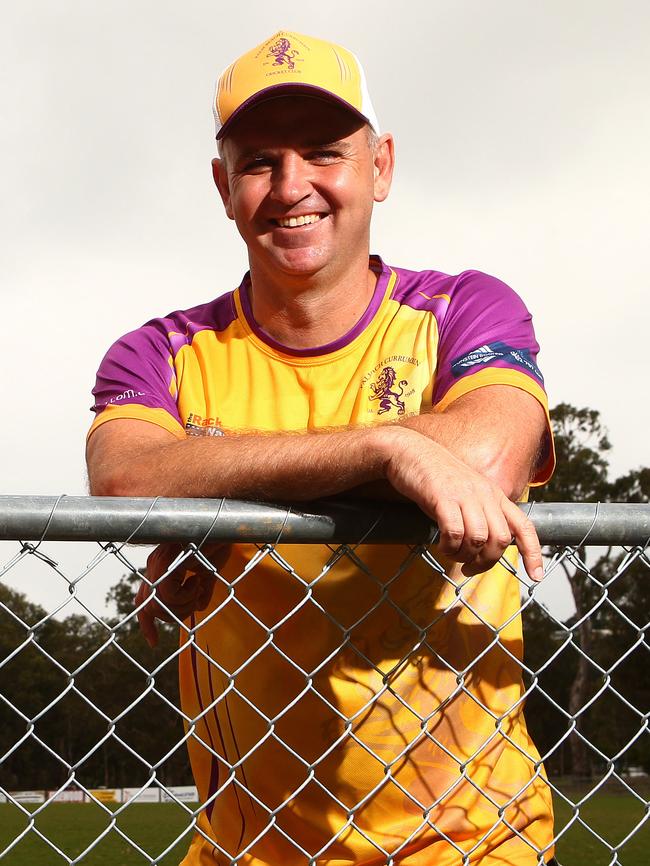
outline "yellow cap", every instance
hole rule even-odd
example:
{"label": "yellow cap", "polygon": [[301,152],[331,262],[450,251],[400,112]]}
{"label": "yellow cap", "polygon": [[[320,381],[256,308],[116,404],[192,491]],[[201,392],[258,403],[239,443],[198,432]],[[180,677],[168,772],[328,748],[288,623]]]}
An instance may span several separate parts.
{"label": "yellow cap", "polygon": [[279,31],[267,40],[239,58],[222,73],[217,82],[213,105],[217,140],[225,135],[234,119],[243,111],[259,101],[294,92],[305,92],[338,102],[354,112],[379,132],[379,125],[367,90],[364,73],[360,62],[352,52],[333,43],[288,31]]}

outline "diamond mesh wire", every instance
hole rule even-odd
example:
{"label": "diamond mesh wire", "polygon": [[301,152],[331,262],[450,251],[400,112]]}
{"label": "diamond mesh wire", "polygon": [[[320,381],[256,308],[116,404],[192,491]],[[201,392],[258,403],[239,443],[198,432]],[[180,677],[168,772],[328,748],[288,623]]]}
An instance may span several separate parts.
{"label": "diamond mesh wire", "polygon": [[[649,844],[650,564],[647,544],[593,549],[582,531],[571,546],[546,549],[546,582],[562,579],[576,610],[559,613],[508,559],[488,575],[470,579],[442,560],[430,544],[370,545],[363,543],[296,545],[281,543],[289,511],[273,543],[253,543],[250,525],[239,531],[236,548],[204,541],[209,534],[168,547],[163,569],[142,574],[142,549],[123,542],[98,542],[82,564],[74,556],[76,545],[47,542],[51,515],[35,542],[3,542],[0,552],[0,858],[9,863],[180,863],[189,845],[217,864],[430,863],[518,862],[631,863]],[[181,575],[181,588],[196,574],[211,587],[208,607],[180,619],[164,591],[171,577]],[[137,624],[150,599],[132,602],[141,579],[165,616],[156,648],[146,646]],[[108,608],[88,590],[102,571],[113,585]],[[47,609],[29,597],[45,583],[53,600]],[[130,537],[146,523],[154,504],[134,523]]]}

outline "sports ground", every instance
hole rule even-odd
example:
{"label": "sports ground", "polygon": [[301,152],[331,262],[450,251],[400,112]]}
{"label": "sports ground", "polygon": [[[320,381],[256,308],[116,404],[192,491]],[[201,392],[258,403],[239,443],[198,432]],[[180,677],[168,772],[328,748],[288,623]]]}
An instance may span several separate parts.
{"label": "sports ground", "polygon": [[[580,809],[580,820],[572,823],[560,840],[556,855],[563,866],[605,866],[613,861],[612,853],[584,825],[588,825],[612,846],[619,845],[647,814],[647,810],[632,796],[615,793],[599,793]],[[116,825],[150,856],[144,856],[114,831],[109,832],[80,862],[85,866],[143,866],[159,856],[188,825],[187,813],[177,804],[133,804],[120,817]],[[70,859],[77,857],[110,825],[106,812],[94,804],[52,804],[37,818],[36,827],[60,847]],[[58,866],[66,862],[32,832],[31,832],[2,859],[3,866]],[[647,866],[650,847],[650,818],[619,851],[618,862],[624,866]],[[2,805],[0,809],[0,851],[25,829],[28,821],[14,806]],[[155,861],[160,866],[177,866],[186,850],[189,840],[187,836],[161,859]],[[556,802],[556,827],[558,832],[570,822],[573,813],[564,803]],[[578,799],[572,791],[572,800]]]}

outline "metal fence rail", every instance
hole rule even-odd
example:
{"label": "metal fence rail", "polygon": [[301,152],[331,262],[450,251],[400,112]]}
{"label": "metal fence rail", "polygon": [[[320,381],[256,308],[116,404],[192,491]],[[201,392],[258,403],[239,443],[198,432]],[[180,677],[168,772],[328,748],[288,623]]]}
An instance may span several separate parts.
{"label": "metal fence rail", "polygon": [[[164,541],[208,541],[269,543],[281,539],[283,543],[357,543],[361,541],[377,543],[430,543],[436,528],[423,513],[409,505],[358,503],[331,500],[311,505],[281,505],[233,500],[145,498],[0,496],[0,539],[53,540],[131,541],[135,543],[158,543]],[[535,524],[541,542],[546,544],[645,545],[650,537],[650,505],[614,503],[528,503],[520,506]]]}
{"label": "metal fence rail", "polygon": [[[435,526],[411,506],[334,501],[304,506],[213,500],[154,500],[75,497],[0,497],[0,859],[10,864],[178,864],[193,840],[217,864],[297,864],[359,862],[414,864],[496,862],[545,862],[554,854],[564,864],[641,864],[650,844],[650,623],[650,505],[524,504],[545,546],[545,581],[564,575],[576,612],[562,616],[539,601],[540,590],[507,558],[488,575],[467,578],[435,554]],[[133,607],[143,552],[137,545],[164,544],[151,560],[147,586],[167,614],[156,649],[148,648],[137,626],[146,598]],[[176,576],[179,593],[202,587],[204,608],[180,619],[165,592]],[[93,579],[109,570],[114,576],[109,607],[91,599]],[[43,583],[62,590],[47,610],[29,597]],[[81,565],[74,554],[81,540],[96,545]]]}

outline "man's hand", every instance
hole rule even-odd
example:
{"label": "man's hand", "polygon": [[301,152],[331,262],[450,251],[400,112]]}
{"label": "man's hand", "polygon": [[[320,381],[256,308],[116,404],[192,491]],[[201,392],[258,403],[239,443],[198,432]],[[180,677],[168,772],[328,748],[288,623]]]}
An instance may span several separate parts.
{"label": "man's hand", "polygon": [[413,501],[436,521],[440,530],[439,547],[441,553],[456,561],[464,563],[462,570],[465,575],[472,575],[485,571],[494,565],[514,539],[521,554],[526,573],[534,580],[542,580],[543,566],[540,544],[533,523],[505,495],[500,487],[462,462],[443,447],[430,440],[424,440],[426,445],[416,439],[409,444],[396,440],[386,466],[386,478],[398,492]]}
{"label": "man's hand", "polygon": [[[165,543],[158,546],[147,558],[147,578],[142,580],[135,598],[135,606],[144,605],[137,613],[138,622],[145,638],[152,648],[156,646],[158,641],[157,619],[168,622],[183,620],[196,611],[205,609],[209,604],[216,579],[215,574],[193,555],[186,558],[154,587],[153,584],[161,578],[184,549],[180,543]],[[200,551],[218,570],[228,556],[228,546],[213,544],[203,546]]]}

